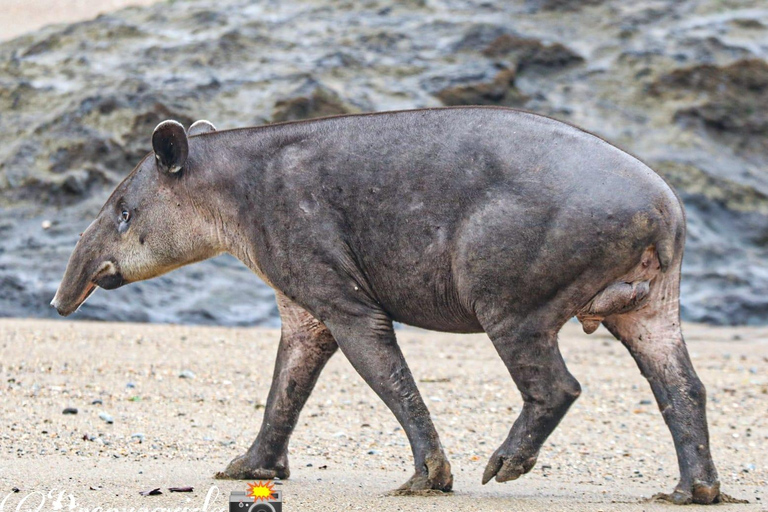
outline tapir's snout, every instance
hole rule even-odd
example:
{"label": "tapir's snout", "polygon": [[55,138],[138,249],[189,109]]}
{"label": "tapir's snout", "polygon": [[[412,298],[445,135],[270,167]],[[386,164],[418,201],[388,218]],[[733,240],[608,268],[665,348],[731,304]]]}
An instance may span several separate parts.
{"label": "tapir's snout", "polygon": [[87,271],[89,265],[75,276],[70,276],[71,261],[56,294],[50,304],[55,308],[60,315],[67,316],[75,312],[90,296],[98,287],[110,290],[117,288],[127,283],[116,265],[113,261],[104,261],[97,266],[94,271]]}
{"label": "tapir's snout", "polygon": [[67,294],[62,292],[62,287],[60,287],[50,304],[51,306],[55,308],[60,315],[65,317],[70,315],[75,312],[96,289],[96,284],[88,281],[84,286],[82,292],[73,299],[67,297]]}
{"label": "tapir's snout", "polygon": [[118,265],[113,258],[103,256],[107,249],[104,243],[98,243],[99,240],[104,240],[105,236],[100,236],[98,219],[85,232],[78,242],[69,260],[65,273],[54,297],[50,304],[61,316],[67,316],[75,312],[91,295],[99,286],[108,289],[116,288],[125,283]]}
{"label": "tapir's snout", "polygon": [[98,287],[108,290],[112,290],[120,287],[127,283],[115,262],[107,260],[96,264],[98,260],[86,262],[84,265],[80,266],[77,247],[68,266],[63,279],[50,305],[62,316],[68,316],[76,311]]}

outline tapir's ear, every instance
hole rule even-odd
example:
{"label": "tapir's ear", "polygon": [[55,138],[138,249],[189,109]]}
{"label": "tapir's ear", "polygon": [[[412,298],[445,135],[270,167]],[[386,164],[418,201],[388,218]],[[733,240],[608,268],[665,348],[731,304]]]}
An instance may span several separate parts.
{"label": "tapir's ear", "polygon": [[188,131],[188,135],[192,136],[212,132],[216,130],[215,126],[209,121],[205,120],[198,120],[191,125]]}
{"label": "tapir's ear", "polygon": [[152,144],[158,169],[162,172],[176,173],[182,168],[188,156],[188,142],[187,135],[183,126],[176,121],[171,120],[167,120],[160,123],[155,129],[152,136]]}

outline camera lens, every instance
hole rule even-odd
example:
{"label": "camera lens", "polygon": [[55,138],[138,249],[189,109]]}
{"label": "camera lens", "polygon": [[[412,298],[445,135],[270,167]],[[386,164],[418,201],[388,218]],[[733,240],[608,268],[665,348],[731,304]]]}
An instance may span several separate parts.
{"label": "camera lens", "polygon": [[258,503],[254,503],[250,508],[248,512],[276,512],[274,507],[269,503],[263,502]]}

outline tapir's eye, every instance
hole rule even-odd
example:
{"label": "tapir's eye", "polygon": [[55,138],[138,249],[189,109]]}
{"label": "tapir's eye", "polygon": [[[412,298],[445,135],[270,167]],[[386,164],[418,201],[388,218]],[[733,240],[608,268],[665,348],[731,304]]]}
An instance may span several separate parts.
{"label": "tapir's eye", "polygon": [[121,212],[120,217],[121,221],[126,223],[130,220],[131,216],[131,214],[129,210],[125,208],[123,208]]}

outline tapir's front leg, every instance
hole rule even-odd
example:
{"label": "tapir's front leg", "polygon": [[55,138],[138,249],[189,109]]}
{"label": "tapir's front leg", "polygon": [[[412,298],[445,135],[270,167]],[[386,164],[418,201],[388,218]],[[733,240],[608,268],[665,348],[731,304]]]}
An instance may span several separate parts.
{"label": "tapir's front leg", "polygon": [[365,381],[391,410],[403,428],[410,442],[414,458],[415,474],[395,492],[402,494],[428,492],[433,490],[451,491],[453,482],[451,468],[443,449],[428,410],[421,397],[411,372],[397,343],[391,319],[379,310],[352,301],[339,306],[327,322],[344,354]]}
{"label": "tapir's front leg", "polygon": [[255,441],[246,453],[234,459],[224,471],[216,474],[217,479],[256,479],[287,478],[290,474],[287,455],[288,442],[300,414],[324,366],[339,347],[326,326],[283,295],[278,293],[277,300],[282,323],[282,331],[273,378],[260,431]]}

